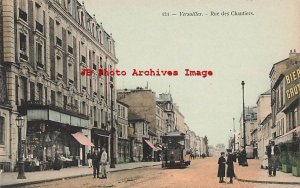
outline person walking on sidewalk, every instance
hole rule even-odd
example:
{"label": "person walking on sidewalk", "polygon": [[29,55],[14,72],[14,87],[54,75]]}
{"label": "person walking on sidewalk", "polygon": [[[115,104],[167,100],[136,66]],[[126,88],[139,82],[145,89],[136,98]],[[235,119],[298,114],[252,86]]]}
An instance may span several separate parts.
{"label": "person walking on sidewalk", "polygon": [[227,171],[226,176],[230,178],[230,179],[229,183],[232,184],[233,182],[233,177],[235,177],[234,167],[234,163],[232,163],[236,161],[236,159],[234,157],[233,153],[232,155],[232,149],[227,149],[228,154],[226,163],[227,165]]}
{"label": "person walking on sidewalk", "polygon": [[106,168],[107,164],[107,155],[106,150],[103,146],[102,150],[103,150],[101,157],[101,161],[100,159],[101,163],[101,167],[102,177],[100,178],[104,179],[105,178],[106,180],[107,176]]}
{"label": "person walking on sidewalk", "polygon": [[224,152],[221,152],[221,156],[219,157],[218,164],[218,176],[216,177],[219,177],[219,183],[224,183],[225,181],[224,182],[225,173],[225,169],[226,159],[224,158],[225,154]]}
{"label": "person walking on sidewalk", "polygon": [[89,168],[93,167],[92,166],[92,155],[90,149],[87,155],[88,165]]}
{"label": "person walking on sidewalk", "polygon": [[99,177],[99,173],[100,159],[100,155],[99,151],[94,151],[93,155],[92,156],[93,173],[94,178],[96,178],[96,174],[98,179]]}
{"label": "person walking on sidewalk", "polygon": [[[268,170],[270,178],[272,175],[275,176],[276,176],[276,172],[278,161],[279,153],[280,155],[280,150],[278,146],[276,145],[275,144],[274,140],[270,140],[268,147],[267,145],[266,147],[268,158]],[[273,174],[272,173],[273,171]]]}

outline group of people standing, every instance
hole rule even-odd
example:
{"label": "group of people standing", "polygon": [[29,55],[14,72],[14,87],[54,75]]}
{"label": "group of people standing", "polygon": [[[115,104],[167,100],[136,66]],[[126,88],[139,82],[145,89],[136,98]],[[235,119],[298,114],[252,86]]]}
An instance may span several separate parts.
{"label": "group of people standing", "polygon": [[[105,179],[107,178],[107,173],[106,169],[107,163],[107,153],[105,148],[102,148],[102,153],[100,156],[100,151],[96,150],[92,153],[89,150],[89,154],[88,152],[87,156],[89,168],[93,167],[93,174],[94,178],[98,178]],[[100,164],[101,166],[101,178],[100,175]]]}
{"label": "group of people standing", "polygon": [[231,149],[227,149],[227,161],[225,158],[225,152],[221,152],[221,155],[218,161],[218,171],[219,183],[226,183],[224,180],[225,175],[225,171],[226,165],[227,164],[226,178],[227,177],[231,178],[230,179],[230,181],[228,183],[233,183],[233,177],[235,177],[234,168],[234,164],[232,163],[236,162],[236,158],[233,154]]}

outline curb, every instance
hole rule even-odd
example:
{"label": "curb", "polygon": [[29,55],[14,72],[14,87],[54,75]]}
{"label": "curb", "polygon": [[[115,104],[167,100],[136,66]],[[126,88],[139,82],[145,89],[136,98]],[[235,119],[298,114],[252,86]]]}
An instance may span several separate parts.
{"label": "curb", "polygon": [[253,180],[241,179],[236,177],[236,181],[237,180],[241,182],[247,182],[254,183],[269,184],[286,184],[293,185],[297,184],[295,185],[300,185],[300,182],[284,182],[274,181],[258,180]]}
{"label": "curb", "polygon": [[[18,183],[6,185],[0,185],[0,188],[12,188],[26,186],[31,185],[44,183],[49,182],[62,180],[67,179],[72,179],[82,177],[88,176],[92,176],[94,174],[92,173],[88,174],[76,175],[74,175],[63,177],[50,179],[44,180],[40,180],[29,182]],[[154,164],[152,165],[148,165],[135,167],[133,168],[117,169],[113,171],[107,171],[111,173],[123,171],[132,170],[140,168],[155,166],[159,166],[161,164]]]}

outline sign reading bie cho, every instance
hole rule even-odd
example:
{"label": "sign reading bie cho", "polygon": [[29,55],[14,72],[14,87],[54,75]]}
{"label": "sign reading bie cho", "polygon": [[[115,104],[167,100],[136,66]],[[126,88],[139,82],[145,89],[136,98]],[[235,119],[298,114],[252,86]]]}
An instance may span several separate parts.
{"label": "sign reading bie cho", "polygon": [[300,89],[300,67],[298,66],[296,66],[286,73],[285,77],[286,87],[286,91],[285,89],[286,95],[286,104],[290,104],[293,101],[299,97]]}

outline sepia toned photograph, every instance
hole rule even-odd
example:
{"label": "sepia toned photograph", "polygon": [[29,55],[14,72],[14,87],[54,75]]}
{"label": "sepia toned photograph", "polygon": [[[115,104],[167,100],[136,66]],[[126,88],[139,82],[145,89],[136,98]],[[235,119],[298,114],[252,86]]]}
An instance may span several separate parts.
{"label": "sepia toned photograph", "polygon": [[300,187],[300,0],[95,0],[0,0],[0,188],[34,188],[95,187],[138,188],[148,187],[159,188],[293,188]]}

